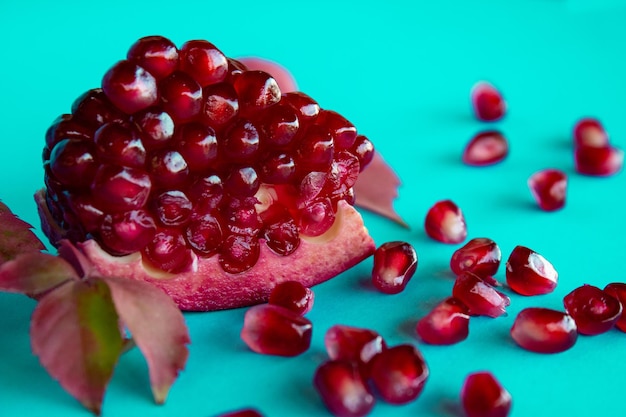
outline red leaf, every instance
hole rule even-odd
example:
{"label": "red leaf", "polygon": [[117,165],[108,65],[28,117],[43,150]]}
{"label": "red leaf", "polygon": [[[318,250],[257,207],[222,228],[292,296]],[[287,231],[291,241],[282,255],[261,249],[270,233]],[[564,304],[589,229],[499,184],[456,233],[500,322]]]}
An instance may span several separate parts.
{"label": "red leaf", "polygon": [[52,291],[43,297],[35,308],[31,322],[31,343],[34,354],[38,356],[42,365],[52,377],[58,380],[62,387],[95,414],[99,415],[105,390],[122,350],[123,343],[118,324],[118,319],[108,286],[103,280],[94,279],[87,281],[72,281]]}
{"label": "red leaf", "polygon": [[393,203],[398,194],[398,188],[401,183],[398,177],[392,169],[382,158],[378,152],[375,152],[374,157],[370,163],[363,171],[358,178],[354,187],[356,200],[354,204],[388,218],[396,222],[405,227],[408,227],[407,223],[397,214],[393,207]]}
{"label": "red leaf", "polygon": [[160,404],[165,402],[168,393],[180,370],[184,368],[188,355],[187,345],[190,341],[183,315],[170,297],[161,290],[146,282],[120,278],[104,278],[109,286],[115,306],[121,320],[129,330],[136,344],[143,354],[148,364],[153,395],[156,402]]}
{"label": "red leaf", "polygon": [[6,205],[0,202],[0,265],[7,261],[14,259],[18,254],[33,252],[38,252],[45,249],[45,247],[32,231],[32,226],[21,220],[14,214],[10,210]]}
{"label": "red leaf", "polygon": [[79,277],[72,265],[61,258],[51,255],[37,252],[18,255],[15,259],[5,263],[0,266],[0,290],[11,292],[16,292],[26,294],[30,296],[36,296],[44,293],[56,287],[69,280],[79,280]]}

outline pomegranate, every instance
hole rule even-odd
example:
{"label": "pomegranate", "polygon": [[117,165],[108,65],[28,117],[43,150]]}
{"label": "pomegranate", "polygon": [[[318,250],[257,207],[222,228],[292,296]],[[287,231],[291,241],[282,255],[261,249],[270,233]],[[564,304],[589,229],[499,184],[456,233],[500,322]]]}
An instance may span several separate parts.
{"label": "pomegranate", "polygon": [[484,166],[496,164],[504,159],[508,154],[508,142],[501,132],[493,130],[479,132],[469,141],[464,150],[462,156],[462,160],[465,164],[475,166]]}
{"label": "pomegranate", "polygon": [[369,414],[375,404],[375,398],[369,390],[359,371],[358,366],[353,362],[341,359],[327,361],[318,367],[314,375],[314,385],[327,409],[336,417],[361,417]]}
{"label": "pomegranate", "polygon": [[502,118],[506,112],[506,103],[501,94],[491,83],[484,81],[480,81],[474,85],[471,91],[471,102],[476,118],[483,121],[495,121]]}
{"label": "pomegranate", "polygon": [[421,340],[428,344],[439,345],[449,345],[461,342],[467,338],[469,334],[469,324],[470,318],[468,308],[459,300],[453,297],[449,297],[437,305],[425,316],[420,319],[416,326],[416,331]]}
{"label": "pomegranate", "polygon": [[509,257],[506,264],[506,279],[507,283],[511,289],[519,294],[527,296],[545,294],[552,292],[556,287],[558,280],[558,273],[550,262],[541,255],[526,247],[519,245],[514,248]]}
{"label": "pomegranate", "polygon": [[414,274],[416,270],[418,261],[416,252],[412,245],[406,242],[396,241],[387,242],[377,248],[374,254],[372,277],[373,285],[381,292],[388,294],[396,294],[403,291],[407,284]]}
{"label": "pomegranate", "polygon": [[466,416],[469,417],[505,417],[509,415],[512,402],[512,398],[510,394],[500,383],[491,372],[482,371],[473,373],[467,376],[461,390],[461,403]]}
{"label": "pomegranate", "polygon": [[578,335],[576,323],[572,317],[564,312],[545,308],[535,307],[530,307],[519,312],[510,331],[512,338],[518,345],[527,350],[539,353],[556,353],[564,351],[570,348],[576,343]]}
{"label": "pomegranate", "polygon": [[622,305],[618,298],[612,296],[610,293],[592,285],[584,285],[575,289],[566,295],[563,300],[566,311],[570,314],[576,323],[579,333],[586,335],[596,335],[606,332],[611,329],[620,318],[622,314]]}
{"label": "pomegranate", "polygon": [[567,184],[567,176],[563,171],[555,169],[544,169],[533,174],[528,180],[528,185],[535,200],[541,209],[545,211],[554,211],[563,208],[565,203]]}
{"label": "pomegranate", "polygon": [[300,92],[282,93],[275,79],[265,71],[249,70],[241,63],[225,56],[215,45],[203,40],[192,40],[178,48],[165,37],[153,36],[140,39],[128,50],[127,58],[116,63],[103,77],[101,88],[90,90],[74,102],[71,114],[61,115],[48,130],[43,154],[46,188],[36,194],[43,229],[53,244],[68,238],[86,254],[100,274],[149,281],[166,291],[183,310],[212,310],[250,305],[265,301],[276,284],[296,278],[306,288],[331,278],[372,254],[375,248],[358,212],[353,208],[355,180],[373,157],[373,144],[339,113],[320,108],[314,100]]}
{"label": "pomegranate", "polygon": [[453,273],[458,275],[465,271],[473,273],[488,281],[493,280],[492,284],[497,283],[492,278],[498,270],[501,262],[501,252],[496,242],[488,238],[474,238],[469,241],[463,246],[455,251],[452,256],[450,262],[450,267]]}
{"label": "pomegranate", "polygon": [[437,202],[428,210],[425,220],[425,230],[428,236],[435,240],[443,243],[456,244],[463,242],[467,236],[467,228],[464,216],[459,207],[452,200],[442,200]]}

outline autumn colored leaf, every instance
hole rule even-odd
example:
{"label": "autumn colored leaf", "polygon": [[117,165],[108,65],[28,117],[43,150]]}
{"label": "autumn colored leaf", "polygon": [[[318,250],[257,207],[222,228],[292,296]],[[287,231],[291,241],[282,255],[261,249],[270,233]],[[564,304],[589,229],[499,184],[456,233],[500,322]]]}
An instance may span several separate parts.
{"label": "autumn colored leaf", "polygon": [[15,259],[6,262],[0,266],[0,290],[10,292],[16,292],[26,294],[30,296],[36,296],[44,293],[58,286],[67,281],[80,279],[73,266],[63,259],[52,255],[39,252],[19,254]]}
{"label": "autumn colored leaf", "polygon": [[38,356],[42,365],[52,377],[59,381],[62,387],[96,415],[100,415],[104,393],[122,350],[123,340],[118,325],[118,318],[109,288],[103,280],[90,279],[85,281],[71,281],[45,295],[38,303],[32,316],[30,334],[33,353]]}
{"label": "autumn colored leaf", "polygon": [[6,205],[0,202],[0,265],[9,260],[14,259],[18,254],[33,252],[39,252],[45,249],[45,247],[32,231],[32,226],[18,218]]}

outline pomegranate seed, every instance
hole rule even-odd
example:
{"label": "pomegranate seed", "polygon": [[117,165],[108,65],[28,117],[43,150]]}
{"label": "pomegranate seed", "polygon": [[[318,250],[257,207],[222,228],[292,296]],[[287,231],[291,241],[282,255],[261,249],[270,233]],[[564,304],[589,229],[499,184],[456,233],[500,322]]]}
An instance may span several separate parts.
{"label": "pomegranate seed", "polygon": [[513,339],[519,346],[527,350],[539,353],[556,353],[564,351],[572,347],[576,342],[578,335],[576,323],[573,318],[566,313],[546,308],[531,307],[524,309],[518,313],[510,332]]}
{"label": "pomegranate seed", "polygon": [[544,258],[543,256],[528,248],[523,246],[516,246],[511,253],[506,264],[506,279],[507,283],[511,289],[519,294],[528,296],[546,294],[551,292],[556,288],[558,280],[558,274],[551,263]]}
{"label": "pomegranate seed", "polygon": [[491,317],[498,317],[502,315],[506,312],[506,307],[510,306],[510,300],[508,296],[496,290],[486,282],[478,276],[469,272],[464,272],[457,276],[454,284],[452,293],[454,297],[461,301],[468,309],[470,314],[475,315],[483,315]]}
{"label": "pomegranate seed", "polygon": [[67,194],[67,201],[72,212],[78,217],[86,232],[95,232],[100,226],[104,217],[104,212],[93,204],[90,196],[86,194]]}
{"label": "pomegranate seed", "polygon": [[580,146],[575,149],[575,168],[578,173],[591,176],[610,176],[619,173],[623,167],[624,153],[622,150],[612,146],[608,145],[603,147],[585,146]]}
{"label": "pomegranate seed", "polygon": [[333,160],[335,151],[332,137],[326,128],[318,125],[314,125],[307,129],[305,134],[298,142],[297,156],[298,166],[310,171],[326,171],[330,166]]}
{"label": "pomegranate seed", "polygon": [[288,105],[282,103],[268,109],[268,113],[264,116],[263,125],[263,129],[265,133],[266,143],[274,146],[283,147],[290,145],[294,139],[299,130],[300,125],[298,117],[294,108]]}
{"label": "pomegranate seed", "polygon": [[204,172],[216,162],[218,157],[218,143],[216,133],[212,127],[198,123],[189,123],[178,127],[175,138],[177,146],[176,148],[186,161],[191,172],[196,173]]}
{"label": "pomegranate seed", "polygon": [[127,212],[104,215],[99,233],[104,243],[118,254],[123,255],[138,251],[147,245],[153,238],[156,232],[156,228],[154,220],[151,215],[144,210],[132,210]]}
{"label": "pomegranate seed", "polygon": [[204,121],[211,126],[218,128],[225,125],[236,118],[239,112],[239,103],[236,92],[231,84],[223,83],[219,83],[205,88],[203,93],[204,99],[204,103],[201,116]]}
{"label": "pomegranate seed", "polygon": [[190,76],[182,72],[176,72],[162,80],[159,84],[163,107],[172,117],[175,121],[184,121],[193,118],[199,114],[202,108],[203,100],[201,86]]}
{"label": "pomegranate seed", "polygon": [[309,202],[300,210],[298,226],[301,234],[308,236],[318,236],[328,231],[335,221],[335,214],[330,199],[326,198],[318,198]]}
{"label": "pomegranate seed", "polygon": [[282,306],[291,310],[298,314],[303,315],[310,311],[314,302],[314,295],[313,291],[297,281],[286,281],[276,285],[272,290],[269,297],[269,304],[278,305]]}
{"label": "pomegranate seed", "polygon": [[377,392],[386,402],[393,404],[405,404],[414,400],[420,395],[429,376],[429,369],[423,357],[416,347],[407,344],[392,347],[382,352],[372,360],[370,379]]}
{"label": "pomegranate seed", "polygon": [[492,373],[485,371],[469,374],[466,378],[462,387],[460,396],[463,409],[467,417],[505,417],[509,414],[512,402],[511,395],[500,383]]}
{"label": "pomegranate seed", "polygon": [[194,252],[204,257],[211,255],[220,249],[223,238],[222,227],[218,219],[214,216],[210,214],[192,216],[192,219],[185,230],[185,236],[186,240]]}
{"label": "pomegranate seed", "polygon": [[574,126],[573,133],[574,143],[576,147],[581,146],[604,147],[609,145],[609,138],[603,126],[599,120],[587,117],[579,120]]}
{"label": "pomegranate seed", "polygon": [[224,137],[222,145],[225,156],[237,162],[251,161],[258,153],[260,145],[260,137],[256,126],[252,123],[244,119],[240,119],[240,121],[235,123],[228,131]]}
{"label": "pomegranate seed", "polygon": [[192,213],[193,205],[182,191],[175,190],[166,191],[156,196],[153,201],[155,205],[154,211],[157,215],[158,220],[165,226],[180,226],[186,224]]}
{"label": "pomegranate seed", "polygon": [[220,414],[220,415],[216,417],[263,417],[263,416],[260,412],[255,409],[249,408],[245,408],[247,409],[243,409],[230,412],[224,414]]}
{"label": "pomegranate seed", "polygon": [[358,158],[361,171],[370,163],[374,156],[374,148],[372,142],[366,137],[362,135],[357,135],[351,151]]}
{"label": "pomegranate seed", "polygon": [[509,153],[508,142],[501,132],[493,130],[477,133],[466,146],[463,152],[462,159],[465,164],[476,166],[483,166],[496,164],[504,159]]}
{"label": "pomegranate seed", "polygon": [[158,96],[156,79],[143,68],[131,61],[123,60],[114,65],[104,76],[102,82],[102,88],[109,100],[122,111],[128,114],[132,114],[149,107],[157,102]]}
{"label": "pomegranate seed", "polygon": [[597,287],[589,285],[584,285],[575,289],[564,297],[564,305],[566,310],[575,321],[580,334],[589,335],[596,335],[606,332],[612,328],[619,319],[622,313],[622,305],[619,300],[608,293]]}
{"label": "pomegranate seed", "polygon": [[468,337],[469,331],[469,313],[467,307],[459,300],[453,297],[449,297],[437,305],[425,316],[418,321],[416,328],[416,332],[423,341],[429,344],[438,345],[451,345],[463,341]]}
{"label": "pomegranate seed", "polygon": [[475,115],[479,120],[486,121],[494,121],[500,119],[505,115],[506,109],[506,104],[500,92],[491,84],[482,80],[473,86],[471,93],[471,101]]}
{"label": "pomegranate seed", "polygon": [[183,185],[189,176],[189,169],[186,161],[179,152],[172,150],[162,149],[153,153],[149,161],[149,168],[151,176],[156,185],[167,187],[177,187]]}
{"label": "pomegranate seed", "polygon": [[95,132],[94,140],[98,159],[103,162],[138,168],[144,167],[146,160],[146,151],[142,142],[135,130],[118,123],[106,123]]}
{"label": "pomegranate seed", "polygon": [[415,250],[412,245],[406,242],[398,241],[387,242],[378,247],[374,254],[372,277],[372,281],[375,287],[381,292],[388,294],[396,294],[403,291],[409,281],[413,276],[417,268],[418,258]]}
{"label": "pomegranate seed", "polygon": [[567,176],[563,171],[556,169],[545,169],[532,174],[528,181],[528,185],[534,198],[541,209],[545,211],[552,211],[560,209],[564,207],[565,203],[567,184]]}
{"label": "pomegranate seed", "polygon": [[96,152],[92,143],[86,141],[65,139],[57,143],[52,150],[50,157],[50,169],[55,178],[62,184],[78,187],[84,187],[89,186],[95,176],[98,165],[95,155]]}
{"label": "pomegranate seed", "polygon": [[[455,251],[452,256],[450,262],[451,269],[456,276],[466,271],[477,275],[489,282],[490,278],[494,276],[499,268],[501,260],[501,252],[496,242],[488,238],[474,238],[469,241],[463,246]],[[495,280],[490,284],[495,285]]]}
{"label": "pomegranate seed", "polygon": [[[84,122],[79,121],[78,117],[71,115],[65,114],[58,117],[47,130],[45,139],[48,152],[60,141],[66,139],[78,139],[89,140],[93,134],[93,128],[86,126]],[[43,159],[49,159],[49,156]]]}
{"label": "pomegranate seed", "polygon": [[256,263],[260,254],[260,248],[257,238],[253,236],[232,234],[227,236],[222,242],[220,250],[220,254],[219,263],[224,271],[232,274],[236,274],[244,272],[253,267]]}
{"label": "pomegranate seed", "polygon": [[357,131],[353,124],[338,113],[331,110],[322,110],[316,122],[326,127],[329,131],[333,139],[334,145],[339,149],[348,149],[352,147],[355,142],[357,135]]}
{"label": "pomegranate seed", "polygon": [[147,173],[141,170],[134,168],[103,164],[99,168],[91,185],[91,191],[98,205],[107,211],[116,212],[138,209],[142,208],[148,200],[152,185],[151,180]]}
{"label": "pomegranate seed", "polygon": [[263,237],[266,241],[266,245],[275,253],[282,256],[286,256],[294,252],[300,244],[300,239],[297,227],[294,220],[286,209],[280,206],[275,204],[260,214],[263,225]]}
{"label": "pomegranate seed", "polygon": [[281,98],[281,92],[275,79],[267,73],[262,71],[245,71],[236,77],[233,85],[239,99],[239,103],[243,111],[247,114],[252,114],[265,109],[279,102]]}
{"label": "pomegranate seed", "polygon": [[319,115],[320,111],[320,107],[317,102],[307,95],[301,92],[289,92],[282,95],[286,103],[295,109],[301,126],[307,125]]}
{"label": "pomegranate seed", "polygon": [[135,125],[138,129],[143,143],[146,148],[151,149],[163,148],[169,143],[173,136],[174,132],[174,122],[169,114],[163,111],[153,110],[149,109],[134,115],[132,119]]}
{"label": "pomegranate seed", "polygon": [[369,329],[342,325],[334,325],[328,329],[325,335],[324,340],[325,347],[328,355],[331,360],[344,360],[350,362],[357,363],[363,375],[369,375],[369,369],[372,359],[387,348],[386,342],[377,332]]}
{"label": "pomegranate seed", "polygon": [[125,115],[114,106],[106,96],[102,89],[97,88],[88,91],[74,101],[72,105],[72,114],[78,119],[96,129],[106,123],[115,122],[123,122]]}
{"label": "pomegranate seed", "polygon": [[375,398],[369,391],[356,365],[352,362],[344,360],[332,360],[324,363],[315,371],[314,378],[314,385],[327,409],[336,417],[361,417],[369,414],[375,403]]}
{"label": "pomegranate seed", "polygon": [[312,331],[312,323],[297,313],[282,306],[266,304],[261,304],[248,309],[245,314],[243,328],[241,332],[241,338],[252,351],[262,354],[284,356],[296,356],[306,351],[310,346]]}
{"label": "pomegranate seed", "polygon": [[178,229],[170,228],[162,228],[155,234],[153,239],[143,249],[142,254],[149,263],[161,270],[172,273],[177,273],[188,270],[193,261],[190,250],[186,245],[185,239]]}
{"label": "pomegranate seed", "polygon": [[[603,289],[606,293],[619,300],[620,304],[621,304],[623,308],[626,304],[626,283],[610,283]],[[620,317],[615,323],[616,328],[626,333],[626,315],[623,311]]]}
{"label": "pomegranate seed", "polygon": [[191,76],[203,87],[223,81],[226,77],[228,73],[228,63],[226,58],[223,53],[208,41],[200,40],[193,40],[185,43],[180,50],[180,69]]}
{"label": "pomegranate seed", "polygon": [[178,66],[178,51],[175,45],[168,39],[161,36],[149,36],[140,39],[131,46],[127,55],[128,59],[135,62],[149,72],[158,80],[166,77],[175,71]]}
{"label": "pomegranate seed", "polygon": [[296,167],[294,159],[290,154],[281,152],[269,155],[260,163],[260,174],[263,182],[274,184],[286,184],[291,182],[294,180],[296,173]]}
{"label": "pomegranate seed", "polygon": [[428,211],[425,220],[425,230],[428,236],[435,240],[444,243],[457,244],[463,242],[467,236],[467,229],[465,219],[463,214],[459,207],[451,200],[443,200],[435,203]]}

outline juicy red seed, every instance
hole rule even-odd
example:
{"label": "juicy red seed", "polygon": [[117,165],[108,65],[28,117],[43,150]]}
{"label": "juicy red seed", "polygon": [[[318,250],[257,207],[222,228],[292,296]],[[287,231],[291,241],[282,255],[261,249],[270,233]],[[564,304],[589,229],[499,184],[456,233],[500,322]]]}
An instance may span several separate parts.
{"label": "juicy red seed", "polygon": [[219,221],[214,215],[209,214],[205,214],[201,216],[193,216],[185,230],[185,238],[189,245],[197,254],[205,257],[216,253],[220,248],[223,238],[222,227]]}
{"label": "juicy red seed", "polygon": [[360,164],[358,158],[354,155],[346,151],[340,151],[335,156],[332,167],[336,166],[338,173],[338,181],[340,186],[340,190],[344,191],[354,186],[360,172]]}
{"label": "juicy red seed", "polygon": [[428,344],[439,345],[449,345],[461,342],[467,338],[469,334],[469,321],[470,317],[467,307],[459,300],[453,297],[449,297],[437,305],[425,316],[419,320],[416,326],[416,331],[421,340]]}
{"label": "juicy red seed", "polygon": [[72,106],[72,112],[75,117],[96,129],[106,123],[113,122],[122,122],[126,116],[116,108],[113,105],[101,89],[91,89],[75,100]]}
{"label": "juicy red seed", "polygon": [[104,217],[104,212],[100,209],[94,206],[91,197],[87,194],[68,194],[66,199],[71,210],[78,218],[81,224],[86,232],[95,232],[100,226]]}
{"label": "juicy red seed", "polygon": [[216,416],[217,417],[264,417],[261,413],[254,409],[248,408],[244,409],[242,409],[230,412]]}
{"label": "juicy red seed", "polygon": [[622,150],[612,146],[608,145],[603,147],[583,146],[577,147],[575,151],[575,168],[578,173],[591,176],[610,176],[619,173],[623,167],[624,153]]}
{"label": "juicy red seed", "polygon": [[94,137],[98,159],[101,161],[130,167],[141,168],[145,165],[146,159],[146,151],[141,140],[137,135],[135,131],[124,125],[117,123],[107,123],[97,130]]}
{"label": "juicy red seed", "polygon": [[155,212],[159,221],[166,226],[180,226],[186,224],[192,213],[193,206],[187,197],[183,192],[176,190],[170,190],[159,194],[154,200],[155,208]]}
{"label": "juicy red seed", "polygon": [[[626,283],[609,283],[604,289],[605,292],[615,298],[618,299],[623,308],[626,304]],[[615,327],[624,332],[626,332],[626,315],[623,311],[619,319],[615,323]]]}
{"label": "juicy red seed", "polygon": [[149,175],[142,170],[128,167],[123,167],[107,164],[103,164],[99,168],[91,185],[91,190],[97,205],[106,211],[117,212],[132,210],[141,208],[146,204],[152,187],[152,183]]}
{"label": "juicy red seed", "polygon": [[225,156],[233,161],[237,162],[250,161],[258,154],[260,143],[260,138],[259,133],[255,125],[251,122],[244,119],[240,119],[226,132],[221,145]]}
{"label": "juicy red seed", "polygon": [[276,153],[269,155],[260,162],[260,168],[259,172],[262,182],[270,184],[285,184],[290,183],[294,180],[296,173],[296,165],[292,156],[287,153]]}
{"label": "juicy red seed", "polygon": [[501,252],[496,242],[488,238],[474,238],[469,241],[463,246],[455,251],[452,256],[450,262],[451,269],[456,276],[463,272],[467,271],[475,274],[486,280],[495,275],[499,268],[501,261]]}
{"label": "juicy red seed", "polygon": [[468,309],[470,314],[475,315],[483,315],[495,318],[504,314],[510,303],[509,297],[496,290],[478,276],[469,272],[464,272],[456,277],[452,292],[453,296],[462,302]]}
{"label": "juicy red seed", "polygon": [[172,150],[162,149],[154,152],[151,156],[149,162],[149,168],[152,178],[157,186],[176,187],[184,184],[189,176],[189,169],[186,161],[179,152]]}
{"label": "juicy red seed", "polygon": [[269,304],[282,306],[301,315],[303,315],[310,311],[313,306],[314,300],[314,294],[312,290],[306,287],[298,281],[285,281],[276,285],[271,291],[269,298]]}
{"label": "juicy red seed", "polygon": [[252,351],[262,354],[284,356],[296,356],[306,351],[310,346],[312,331],[312,323],[306,318],[293,311],[281,306],[268,304],[261,304],[248,309],[245,314],[243,328],[241,332],[241,338]]}
{"label": "juicy red seed", "polygon": [[260,254],[260,250],[259,243],[256,237],[245,235],[236,235],[230,234],[223,241],[219,253],[220,253],[219,262],[223,270],[228,273],[235,274],[244,272],[253,267],[256,263]]}
{"label": "juicy red seed", "polygon": [[557,353],[567,350],[573,346],[576,342],[578,335],[576,323],[571,316],[563,312],[545,308],[530,307],[522,310],[518,314],[510,331],[513,340],[521,347],[527,350],[539,353]]}
{"label": "juicy red seed", "polygon": [[249,204],[241,204],[235,207],[229,207],[224,209],[225,215],[224,213],[226,227],[231,234],[253,236],[257,236],[261,230],[262,224],[261,219],[254,206]]}
{"label": "juicy red seed", "polygon": [[148,36],[140,39],[131,46],[127,54],[128,59],[135,62],[149,72],[158,80],[166,77],[175,71],[178,66],[178,51],[175,45],[167,38],[160,36]]}
{"label": "juicy red seed", "polygon": [[505,417],[509,415],[512,399],[510,394],[490,372],[483,371],[473,373],[467,376],[463,384],[460,395],[463,409],[467,417]]}
{"label": "juicy red seed", "polygon": [[318,125],[312,125],[305,133],[298,143],[297,154],[297,158],[298,166],[308,171],[326,171],[330,166],[334,157],[334,145],[332,137],[326,128]]}
{"label": "juicy red seed", "polygon": [[357,131],[354,125],[337,112],[330,110],[322,110],[320,113],[316,123],[321,124],[328,129],[333,139],[333,141],[337,149],[350,149],[355,142],[357,135]]}
{"label": "juicy red seed", "polygon": [[146,147],[152,149],[161,148],[168,145],[173,136],[175,127],[172,118],[167,112],[149,109],[143,112],[133,115],[132,119],[139,131],[143,142]]}
{"label": "juicy red seed", "polygon": [[174,273],[178,273],[189,269],[193,261],[191,252],[187,247],[184,238],[178,229],[170,228],[164,228],[157,231],[153,238],[143,249],[142,253],[149,262],[154,266],[166,272]]}
{"label": "juicy red seed", "polygon": [[208,41],[200,40],[193,40],[185,43],[181,48],[179,52],[180,58],[180,69],[194,78],[202,87],[224,81],[228,73],[228,63],[226,58],[223,53]]}
{"label": "juicy red seed", "polygon": [[163,107],[172,117],[175,121],[183,121],[188,120],[200,114],[203,104],[202,87],[192,77],[187,74],[180,72],[176,72],[161,81],[159,85]]}
{"label": "juicy red seed", "polygon": [[507,283],[511,289],[519,294],[528,296],[546,294],[551,292],[556,288],[558,280],[558,274],[551,263],[541,255],[526,247],[520,245],[515,247],[508,258],[506,265],[506,279]]}
{"label": "juicy red seed", "polygon": [[319,198],[306,203],[305,206],[299,210],[299,217],[298,226],[302,234],[308,236],[320,236],[331,228],[335,220],[335,214],[330,199],[326,198]]}
{"label": "juicy red seed", "polygon": [[193,201],[196,202],[196,207],[211,211],[219,206],[222,201],[224,192],[222,180],[217,174],[212,174],[205,177],[199,178],[192,184],[188,194]]}
{"label": "juicy red seed", "polygon": [[282,99],[296,111],[301,126],[307,125],[315,119],[320,114],[320,107],[317,102],[307,95],[301,92],[289,92],[282,95]]}
{"label": "juicy red seed", "polygon": [[474,85],[471,92],[471,100],[475,116],[479,119],[485,121],[494,121],[504,117],[506,110],[506,104],[500,92],[491,84],[483,81]]}
{"label": "juicy red seed", "polygon": [[191,172],[197,173],[204,172],[216,162],[218,157],[218,143],[215,131],[209,126],[204,125],[200,123],[189,123],[178,127],[175,135],[176,141],[176,148],[186,161]]}
{"label": "juicy red seed", "polygon": [[564,305],[567,312],[575,320],[579,334],[592,335],[596,335],[606,332],[612,328],[622,315],[622,305],[619,300],[608,293],[597,287],[589,285],[584,285],[575,289],[564,297]]}
{"label": "juicy red seed", "polygon": [[261,71],[254,71],[252,70],[243,72],[237,76],[233,84],[236,92],[239,99],[239,103],[243,111],[247,114],[254,113],[265,109],[279,102],[281,98],[281,92],[275,79],[268,73]]}
{"label": "juicy red seed", "polygon": [[282,256],[286,256],[294,252],[298,247],[300,243],[299,232],[294,220],[291,216],[288,211],[277,204],[274,204],[260,214],[262,220],[263,226],[262,236],[265,240],[267,246],[274,252]]}
{"label": "juicy red seed", "polygon": [[327,173],[318,171],[313,171],[304,176],[300,183],[298,191],[301,206],[321,196],[327,181]]}
{"label": "juicy red seed", "polygon": [[45,136],[46,148],[49,150],[53,148],[59,141],[66,139],[90,140],[93,134],[93,129],[87,126],[72,115],[65,114],[58,117],[48,129]]}
{"label": "juicy red seed", "polygon": [[220,83],[205,88],[203,94],[204,98],[204,102],[201,114],[202,119],[211,126],[217,128],[226,124],[232,120],[238,115],[239,109],[239,103],[236,92],[231,84],[224,83]]}
{"label": "juicy red seed", "polygon": [[462,159],[465,164],[476,166],[483,166],[495,164],[503,160],[508,154],[508,142],[501,132],[493,130],[478,132],[468,143],[463,152]]}
{"label": "juicy red seed", "polygon": [[256,170],[251,167],[242,167],[237,169],[232,170],[224,181],[224,185],[230,195],[243,197],[252,196],[259,190],[260,182]]}
{"label": "juicy red seed", "polygon": [[102,82],[102,89],[114,105],[127,114],[132,114],[147,108],[156,103],[158,99],[158,95],[156,79],[144,69],[131,61],[123,60],[114,65],[104,76]]}
{"label": "juicy red seed", "polygon": [[140,250],[146,246],[153,238],[156,232],[156,228],[154,220],[150,214],[144,210],[132,210],[127,212],[111,214],[104,216],[99,235],[103,243],[111,250],[119,254],[129,254]]}
{"label": "juicy red seed", "polygon": [[420,395],[429,376],[429,369],[423,357],[416,347],[406,344],[392,347],[382,352],[372,360],[370,379],[377,392],[387,402],[393,404],[405,404],[414,400]]}
{"label": "juicy red seed", "polygon": [[583,118],[578,120],[574,127],[573,132],[574,145],[577,147],[581,146],[604,147],[609,145],[609,138],[602,124],[598,119],[592,118]]}
{"label": "juicy red seed", "polygon": [[451,200],[443,200],[435,203],[428,211],[425,220],[425,230],[428,236],[435,240],[444,243],[457,244],[463,242],[467,236],[467,229],[465,219],[463,214],[459,207]]}
{"label": "juicy red seed", "polygon": [[406,242],[398,241],[391,241],[383,244],[377,248],[374,254],[372,277],[372,282],[379,291],[388,294],[396,294],[403,291],[417,269],[418,260],[416,252],[412,245]]}
{"label": "juicy red seed", "polygon": [[323,402],[332,415],[339,417],[363,417],[370,413],[375,403],[375,398],[369,391],[357,367],[353,362],[342,360],[331,360],[324,363],[315,371],[314,378],[314,385]]}
{"label": "juicy red seed", "polygon": [[350,362],[357,363],[361,371],[365,375],[369,375],[369,367],[372,359],[387,348],[386,343],[379,333],[370,329],[341,325],[334,325],[328,329],[325,335],[324,340],[325,347],[328,355],[331,360],[345,360]]}
{"label": "juicy red seed", "polygon": [[534,198],[541,209],[545,211],[553,211],[563,208],[565,204],[567,184],[567,176],[563,171],[556,169],[544,169],[533,174],[528,181],[528,185]]}
{"label": "juicy red seed", "polygon": [[50,156],[50,169],[55,178],[61,183],[70,187],[84,187],[89,185],[94,177],[98,166],[97,161],[94,155],[95,151],[93,143],[80,140],[74,140],[66,139],[57,143],[52,150]]}
{"label": "juicy red seed", "polygon": [[269,146],[284,147],[290,145],[298,132],[300,125],[298,117],[295,110],[290,106],[281,103],[275,106],[270,107],[263,118],[263,130],[265,134],[265,143]]}
{"label": "juicy red seed", "polygon": [[357,135],[354,143],[351,149],[351,153],[355,155],[359,159],[360,171],[362,172],[365,168],[372,161],[375,152],[374,147],[371,141],[366,137],[362,135]]}

